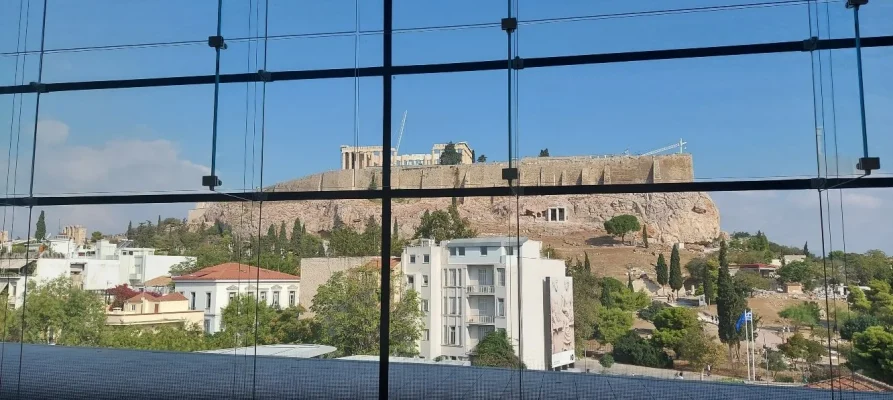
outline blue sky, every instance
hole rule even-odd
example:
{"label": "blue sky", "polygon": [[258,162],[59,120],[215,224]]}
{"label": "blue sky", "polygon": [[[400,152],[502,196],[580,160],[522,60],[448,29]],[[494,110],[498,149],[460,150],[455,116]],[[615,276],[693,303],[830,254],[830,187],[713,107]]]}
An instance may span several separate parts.
{"label": "blue sky", "polygon": [[[530,157],[546,146],[553,155],[640,153],[685,139],[694,158],[696,179],[749,178],[815,175],[816,167],[813,91],[809,53],[784,54],[522,70],[519,76],[519,153]],[[34,182],[39,193],[199,190],[199,178],[210,164],[212,86],[184,87],[57,93],[42,97],[40,117],[48,139],[38,142],[38,162],[49,164]],[[801,40],[810,36],[806,5],[743,10],[521,25],[519,49],[521,57],[533,57]],[[506,77],[504,71],[396,77],[394,81],[394,136],[403,111],[409,111],[401,153],[429,151],[431,143],[465,140],[492,161],[507,159]],[[339,145],[354,143],[354,79],[268,84],[266,99],[265,185],[339,167]],[[48,1],[46,49],[206,39],[216,28],[216,1]],[[213,50],[201,44],[143,49],[51,53],[44,56],[44,82],[213,74]],[[226,189],[241,189],[258,183],[259,152],[252,158],[245,145],[259,149],[260,122],[253,129],[252,85],[221,85],[218,166]],[[505,58],[505,32],[490,26],[486,28],[396,34],[394,41],[395,65]],[[842,165],[852,165],[861,150],[854,50],[822,54],[823,79],[816,89],[825,92],[825,134],[833,138],[831,82]],[[864,67],[871,154],[893,161],[893,48],[864,50]],[[355,1],[311,1],[270,0],[270,36],[355,30]],[[396,29],[497,22],[506,14],[506,1],[433,1],[399,0],[394,4]],[[268,70],[353,67],[354,36],[270,40]],[[749,3],[757,0],[605,1],[519,1],[520,21],[576,16]],[[381,78],[359,80],[359,145],[380,144]],[[893,0],[876,0],[862,10],[862,35],[893,35]],[[224,1],[224,37],[233,38],[257,34],[254,20],[248,26],[248,1]],[[254,45],[233,41],[221,60],[223,73],[255,71]],[[15,51],[19,1],[0,2],[0,53]],[[831,37],[852,36],[852,14],[838,2],[829,4]],[[371,34],[360,37],[360,66],[380,64],[381,36]],[[381,2],[360,0],[360,30],[381,29]],[[22,161],[30,154],[34,95],[24,96]],[[0,97],[0,142],[8,148],[12,96]],[[39,48],[40,1],[32,0],[28,50]],[[0,56],[0,85],[13,84],[16,57]],[[36,79],[37,55],[26,57],[25,82]],[[28,162],[21,163],[16,191],[21,193],[28,175]],[[823,4],[820,8],[822,37],[828,32]],[[726,229],[750,229],[744,217],[740,226],[722,226]]]}

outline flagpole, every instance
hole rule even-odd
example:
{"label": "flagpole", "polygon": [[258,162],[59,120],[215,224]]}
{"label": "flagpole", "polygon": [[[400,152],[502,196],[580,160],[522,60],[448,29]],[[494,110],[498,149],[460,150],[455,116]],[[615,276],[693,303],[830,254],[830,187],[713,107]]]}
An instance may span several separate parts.
{"label": "flagpole", "polygon": [[755,327],[753,319],[752,310],[748,310],[748,316],[750,321],[751,331],[751,342],[753,355],[751,359],[752,364],[753,364],[752,368],[753,374],[753,380],[756,381],[756,370],[757,366],[756,355]]}

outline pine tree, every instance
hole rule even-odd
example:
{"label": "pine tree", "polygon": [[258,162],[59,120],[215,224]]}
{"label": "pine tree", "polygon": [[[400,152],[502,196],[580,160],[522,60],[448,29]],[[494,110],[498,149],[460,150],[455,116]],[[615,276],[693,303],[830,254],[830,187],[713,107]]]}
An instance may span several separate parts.
{"label": "pine tree", "polygon": [[662,253],[658,257],[656,268],[656,277],[658,282],[662,288],[668,283],[668,268],[665,259]]}
{"label": "pine tree", "polygon": [[46,230],[45,215],[44,211],[41,211],[38,219],[36,225],[35,233],[35,237],[38,241],[46,239]]}
{"label": "pine tree", "polygon": [[286,229],[286,225],[283,220],[280,225],[279,238],[278,236],[277,245],[278,249],[276,250],[277,255],[282,255],[286,253],[287,246],[289,243],[287,239]]}
{"label": "pine tree", "polygon": [[675,244],[672,249],[670,264],[669,275],[669,284],[678,297],[678,290],[682,288],[683,284],[683,279],[681,271],[680,258],[678,244]]}
{"label": "pine tree", "polygon": [[647,225],[643,225],[642,235],[645,248],[649,248],[649,238],[647,230]]}
{"label": "pine tree", "polygon": [[703,277],[703,289],[705,300],[708,305],[712,304],[715,297],[715,283],[712,276],[709,265],[705,263],[703,267],[702,275]]}
{"label": "pine tree", "polygon": [[591,272],[591,265],[590,260],[588,255],[589,254],[584,252],[584,258],[583,267],[587,272]]}
{"label": "pine tree", "polygon": [[125,235],[127,239],[129,239],[131,238],[133,234],[132,221],[129,221],[126,233]]}

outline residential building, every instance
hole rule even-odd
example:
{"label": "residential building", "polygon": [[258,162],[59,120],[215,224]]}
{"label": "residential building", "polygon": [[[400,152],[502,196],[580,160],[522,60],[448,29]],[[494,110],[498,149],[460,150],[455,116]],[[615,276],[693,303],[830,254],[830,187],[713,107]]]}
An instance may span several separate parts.
{"label": "residential building", "polygon": [[401,269],[405,276],[407,289],[419,291],[424,324],[423,333],[419,345],[421,357],[431,359],[443,356],[451,360],[468,360],[477,344],[488,334],[498,329],[505,330],[516,351],[529,369],[566,369],[574,366],[572,282],[565,274],[564,261],[541,258],[541,242],[521,238],[503,237],[483,237],[446,241],[439,243],[425,239],[405,248],[401,258]]}
{"label": "residential building", "polygon": [[734,268],[739,272],[743,271],[748,272],[757,273],[764,277],[774,277],[776,270],[779,268],[770,264],[756,263],[751,264],[730,265],[730,268]]}
{"label": "residential building", "polygon": [[258,299],[271,306],[284,308],[298,305],[300,277],[279,272],[237,263],[226,263],[202,269],[190,274],[172,277],[176,291],[185,296],[189,301],[189,310],[204,310],[204,328],[207,333],[216,333],[222,329],[222,311],[237,295],[257,295]]}
{"label": "residential building", "polygon": [[106,324],[116,326],[137,326],[149,329],[164,326],[176,326],[203,329],[204,314],[203,310],[190,310],[187,298],[179,293],[173,293],[158,297],[145,293],[141,293],[125,301],[122,309],[113,309],[108,311]]}

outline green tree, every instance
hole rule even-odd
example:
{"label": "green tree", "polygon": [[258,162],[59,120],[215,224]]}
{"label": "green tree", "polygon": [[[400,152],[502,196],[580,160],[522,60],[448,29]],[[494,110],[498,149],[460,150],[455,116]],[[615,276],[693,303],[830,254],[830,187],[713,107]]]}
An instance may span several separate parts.
{"label": "green tree", "polygon": [[288,242],[286,230],[286,225],[284,221],[281,221],[278,237],[276,242],[275,253],[277,255],[283,255],[286,251],[289,242]]}
{"label": "green tree", "polygon": [[550,157],[549,149],[547,148],[543,149],[541,149],[538,156],[541,157]]}
{"label": "green tree", "polygon": [[[10,330],[16,339],[29,343],[52,343],[71,346],[99,346],[106,318],[104,301],[99,294],[83,290],[66,277],[61,277],[38,284],[33,280],[28,282],[28,294],[23,306],[16,310],[16,315]],[[22,321],[24,321],[24,332],[22,332]]]}
{"label": "green tree", "polygon": [[45,212],[42,210],[39,215],[36,225],[35,234],[35,239],[39,241],[46,239],[47,232],[46,227],[45,216]]}
{"label": "green tree", "polygon": [[672,249],[670,262],[669,277],[668,282],[671,288],[676,294],[678,297],[678,290],[682,288],[683,284],[683,279],[681,271],[680,258],[678,244],[674,244]]}
{"label": "green tree", "polygon": [[647,225],[643,225],[642,230],[642,236],[645,248],[649,248],[649,238],[647,229]]}
{"label": "green tree", "polygon": [[504,330],[496,330],[486,335],[475,347],[472,353],[471,360],[472,365],[486,367],[496,367],[518,369],[526,369],[524,364],[515,353],[513,347]]}
{"label": "green tree", "polygon": [[604,228],[609,235],[621,237],[621,242],[625,242],[625,235],[637,231],[641,228],[639,221],[635,216],[626,214],[628,215],[622,215],[616,216],[604,222]]}
{"label": "green tree", "polygon": [[874,316],[869,314],[858,314],[852,318],[848,318],[842,325],[840,329],[840,338],[851,341],[856,334],[866,331],[869,327],[876,326],[880,326],[881,322]]}
{"label": "green tree", "polygon": [[129,220],[128,225],[126,232],[126,237],[127,239],[131,239],[133,236],[133,232],[132,221],[130,221]]}
{"label": "green tree", "polygon": [[717,307],[718,327],[720,341],[728,345],[730,354],[733,345],[738,346],[741,339],[741,335],[735,328],[736,321],[746,307],[746,303],[740,296],[730,275],[727,258],[726,259],[727,245],[724,239],[720,247],[720,267],[717,282],[717,299],[716,303]]}
{"label": "green tree", "polygon": [[[380,314],[380,270],[362,267],[334,274],[325,284],[320,286],[313,300],[311,310],[316,314],[314,318],[319,325],[320,343],[337,347],[339,356],[363,354],[373,355],[378,354],[380,333],[378,326]],[[397,356],[412,356],[419,353],[415,342],[420,338],[423,325],[421,321],[422,314],[418,293],[412,290],[402,291],[396,290],[391,293],[400,293],[399,299],[392,297],[390,301],[390,345],[389,354]],[[396,273],[392,280],[392,287],[399,287],[398,283],[403,281]]]}
{"label": "green tree", "polygon": [[653,322],[655,317],[659,313],[663,310],[672,307],[663,302],[654,300],[656,301],[652,301],[650,305],[643,309],[638,311],[638,316],[644,320]]}
{"label": "green tree", "polygon": [[633,320],[633,316],[628,312],[618,308],[599,307],[595,319],[595,338],[604,343],[614,343],[622,336],[632,328]]}
{"label": "green tree", "polygon": [[793,261],[780,268],[776,272],[780,281],[784,283],[794,282],[801,283],[807,287],[811,287],[816,276],[812,267],[809,263],[798,261]]}
{"label": "green tree", "polygon": [[293,224],[291,235],[289,240],[290,248],[295,254],[301,257],[305,256],[302,252],[302,245],[301,247],[303,233],[303,229],[302,224],[300,218],[296,218]]}
{"label": "green tree", "polygon": [[467,219],[461,218],[455,205],[451,205],[447,211],[437,210],[433,212],[425,211],[422,216],[413,238],[432,238],[437,242],[459,238],[466,238],[476,236],[476,232],[470,228],[470,224]]}
{"label": "green tree", "polygon": [[487,160],[487,156],[483,154],[479,156],[478,155],[477,162],[480,163],[485,163]]}
{"label": "green tree", "polygon": [[606,354],[601,357],[599,361],[600,365],[604,368],[609,369],[613,366],[614,362],[614,357],[610,354]]}
{"label": "green tree", "polygon": [[99,231],[93,231],[91,235],[91,239],[93,242],[97,242],[103,238],[103,234]]}
{"label": "green tree", "polygon": [[634,291],[633,285],[632,276],[631,274],[628,274],[628,278],[627,287],[629,291]]}
{"label": "green tree", "polygon": [[864,292],[859,287],[851,284],[848,288],[849,292],[847,300],[855,312],[867,313],[870,312],[871,306],[871,302],[867,298]]}
{"label": "green tree", "polygon": [[573,277],[574,329],[576,351],[577,357],[583,357],[585,348],[585,341],[591,339],[595,336],[595,328],[599,306],[600,306],[599,298],[601,289],[597,278],[592,274],[572,266],[570,260],[566,260],[566,275]]}
{"label": "green tree", "polygon": [[767,355],[767,365],[768,369],[772,374],[773,379],[777,377],[778,372],[788,370],[789,366],[785,360],[784,355],[781,351],[769,349]]}
{"label": "green tree", "polygon": [[317,334],[313,319],[309,318],[300,319],[300,316],[306,311],[303,306],[298,305],[283,309],[276,312],[270,323],[271,332],[275,343],[314,343]]}
{"label": "green tree", "polygon": [[705,300],[708,305],[714,303],[716,296],[715,283],[716,281],[709,265],[705,263],[703,266],[703,270],[702,273],[704,278],[703,281],[703,289]]}
{"label": "green tree", "polygon": [[700,324],[698,320],[696,312],[690,309],[682,307],[671,307],[662,310],[655,316],[653,321],[655,328],[652,338],[656,345],[669,349],[678,350],[677,346],[684,336],[697,334],[700,330]]}
{"label": "green tree", "polygon": [[695,370],[702,371],[709,365],[717,365],[725,359],[721,344],[716,342],[714,337],[711,336],[699,329],[697,329],[681,337],[675,347],[678,358],[687,361]]}
{"label": "green tree", "polygon": [[641,337],[633,331],[629,331],[613,343],[612,357],[618,362],[648,367],[659,368],[671,368],[673,365],[673,361],[666,352]]}
{"label": "green tree", "polygon": [[813,364],[819,361],[822,356],[826,354],[826,348],[819,342],[807,339],[799,333],[795,333],[794,335],[788,338],[786,342],[779,345],[778,349],[794,363],[798,360],[802,360],[809,364]]}
{"label": "green tree", "polygon": [[256,299],[254,293],[243,295],[238,295],[221,310],[222,318],[222,335],[233,340],[234,347],[271,344],[276,342],[272,329],[272,323],[277,311],[271,306]]}
{"label": "green tree", "polygon": [[456,149],[455,144],[451,141],[445,145],[443,152],[440,155],[439,161],[440,165],[456,165],[461,164],[462,158]]}
{"label": "green tree", "polygon": [[658,284],[660,284],[662,289],[668,282],[669,278],[669,274],[668,267],[664,258],[663,254],[659,254],[656,266],[656,277]]}
{"label": "green tree", "polygon": [[821,317],[821,310],[817,302],[803,302],[799,304],[787,307],[779,312],[779,317],[787,319],[794,325],[798,327],[814,327],[819,324]]}
{"label": "green tree", "polygon": [[808,246],[808,242],[805,242],[802,250],[807,259],[812,258],[812,254],[809,251]]}
{"label": "green tree", "polygon": [[591,273],[591,265],[588,254],[584,252],[584,259],[583,266],[586,271],[590,271]]}
{"label": "green tree", "polygon": [[870,377],[881,380],[889,384],[893,384],[893,332],[888,328],[877,326],[873,326],[868,328],[863,332],[855,334],[853,338],[853,348],[849,358],[849,362],[853,370],[857,371],[861,370],[865,374]]}
{"label": "green tree", "polygon": [[769,279],[762,277],[758,272],[744,271],[740,271],[732,278],[735,283],[747,296],[752,297],[755,290],[769,290],[771,287],[771,282]]}

